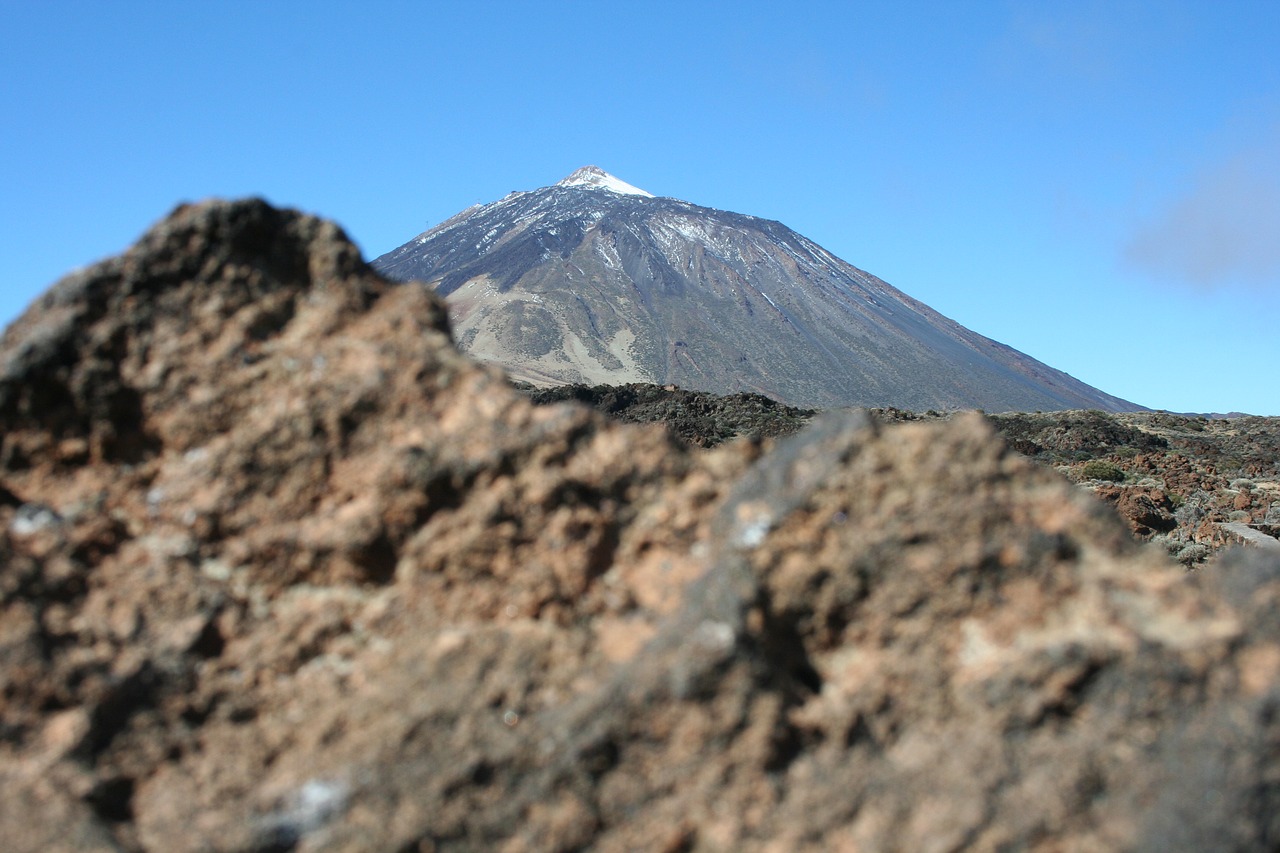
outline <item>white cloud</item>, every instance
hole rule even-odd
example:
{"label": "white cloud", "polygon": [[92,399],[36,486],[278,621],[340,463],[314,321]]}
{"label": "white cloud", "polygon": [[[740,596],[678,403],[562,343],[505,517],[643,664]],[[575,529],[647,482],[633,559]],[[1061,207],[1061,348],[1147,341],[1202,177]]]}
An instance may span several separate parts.
{"label": "white cloud", "polygon": [[1265,143],[1247,148],[1205,168],[1194,178],[1189,191],[1173,199],[1149,221],[1141,225],[1123,247],[1124,260],[1133,267],[1158,278],[1209,287],[1240,285],[1280,289],[1280,127],[1267,135]]}

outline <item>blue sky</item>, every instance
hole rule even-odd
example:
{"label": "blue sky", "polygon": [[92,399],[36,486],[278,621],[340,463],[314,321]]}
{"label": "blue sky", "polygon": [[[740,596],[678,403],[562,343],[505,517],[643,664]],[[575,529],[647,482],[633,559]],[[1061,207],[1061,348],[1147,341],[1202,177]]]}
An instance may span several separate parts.
{"label": "blue sky", "polygon": [[583,164],[595,164],[655,194],[776,219],[954,319],[1113,394],[1156,409],[1280,413],[1280,1],[1098,2],[589,3],[239,2],[0,2],[0,116],[0,322],[6,323],[70,269],[121,251],[180,201],[251,195],[337,219],[371,259],[473,203],[553,183]]}

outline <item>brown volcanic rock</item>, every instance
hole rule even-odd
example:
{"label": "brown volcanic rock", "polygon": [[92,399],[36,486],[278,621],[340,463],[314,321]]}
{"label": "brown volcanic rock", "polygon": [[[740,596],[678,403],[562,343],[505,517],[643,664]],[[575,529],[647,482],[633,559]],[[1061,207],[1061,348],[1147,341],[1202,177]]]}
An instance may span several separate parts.
{"label": "brown volcanic rock", "polygon": [[979,417],[878,428],[863,415],[828,416],[766,453],[746,442],[695,455],[657,429],[618,425],[577,406],[536,407],[452,349],[439,302],[419,288],[390,286],[368,270],[334,225],[252,201],[180,209],[125,255],[65,281],[4,336],[0,363],[0,561],[0,833],[8,850],[636,850],[1273,849],[1280,837],[1277,786],[1280,567],[1254,558],[1187,576],[1137,547],[1111,513],[1056,475],[1009,451]]}
{"label": "brown volcanic rock", "polygon": [[1100,498],[1114,505],[1119,513],[1138,537],[1148,538],[1157,533],[1167,533],[1177,526],[1172,504],[1165,492],[1159,488],[1128,487],[1106,484],[1095,488],[1094,493]]}

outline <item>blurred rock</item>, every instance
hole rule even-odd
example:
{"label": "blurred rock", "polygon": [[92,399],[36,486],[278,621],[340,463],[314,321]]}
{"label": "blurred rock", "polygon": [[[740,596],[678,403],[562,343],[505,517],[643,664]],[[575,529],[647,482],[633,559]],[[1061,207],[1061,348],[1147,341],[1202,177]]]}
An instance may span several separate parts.
{"label": "blurred rock", "polygon": [[[61,282],[0,341],[0,634],[0,832],[6,850],[959,850],[1273,850],[1279,840],[1280,564],[1254,553],[1188,575],[1137,543],[1108,509],[1057,475],[1010,451],[979,416],[879,427],[863,414],[828,415],[766,452],[748,440],[694,453],[657,428],[620,425],[577,405],[535,406],[452,348],[440,302],[421,288],[384,283],[333,224],[253,201],[181,207],[124,255]],[[16,532],[22,506],[46,507],[55,522]]]}

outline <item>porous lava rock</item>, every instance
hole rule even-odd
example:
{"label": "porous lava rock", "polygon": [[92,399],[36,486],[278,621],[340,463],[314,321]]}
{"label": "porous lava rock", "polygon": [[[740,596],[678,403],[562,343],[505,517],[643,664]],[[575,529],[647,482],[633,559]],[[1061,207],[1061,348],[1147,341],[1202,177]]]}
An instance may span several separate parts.
{"label": "porous lava rock", "polygon": [[441,303],[420,286],[391,286],[369,270],[336,225],[247,200],[179,208],[125,254],[62,281],[5,334],[0,347],[0,830],[6,850],[306,851],[337,850],[1273,850],[1280,841],[1280,566],[1252,553],[1188,575],[1136,543],[1113,513],[1056,474],[1011,451],[979,416],[881,427],[861,413],[829,415],[766,451],[751,440],[693,452],[658,428],[617,424],[579,405],[536,406],[452,348]]}

